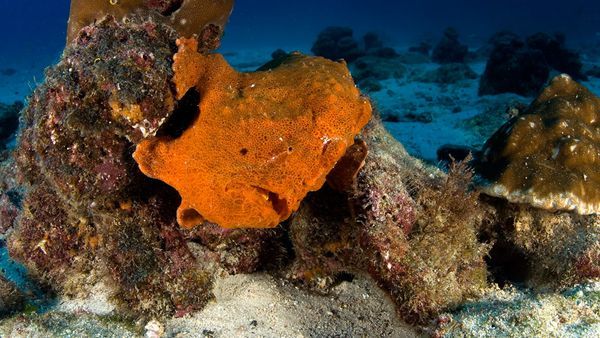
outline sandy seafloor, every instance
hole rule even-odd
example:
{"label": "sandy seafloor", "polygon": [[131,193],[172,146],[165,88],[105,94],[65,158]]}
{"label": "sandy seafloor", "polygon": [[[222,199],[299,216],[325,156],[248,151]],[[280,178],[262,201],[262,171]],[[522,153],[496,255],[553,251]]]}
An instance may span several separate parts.
{"label": "sandy seafloor", "polygon": [[[215,298],[202,312],[161,323],[136,323],[142,327],[146,326],[148,335],[162,328],[169,337],[409,337],[423,335],[398,318],[391,302],[370,277],[358,275],[352,282],[343,282],[325,296],[304,291],[286,282],[264,274],[251,275],[223,276],[216,281]],[[510,94],[478,97],[478,79],[466,80],[451,85],[417,82],[413,78],[439,66],[431,63],[409,65],[406,77],[381,81],[383,89],[370,95],[374,104],[382,114],[431,116],[431,121],[426,123],[414,121],[386,122],[387,129],[415,156],[435,164],[437,148],[444,144],[464,145],[479,148],[495,129],[506,120],[506,109],[518,103],[527,104],[533,99]],[[493,337],[500,335],[515,337],[600,337],[600,283],[573,287],[562,294],[536,295],[515,288],[491,289],[489,295],[482,300],[468,304],[448,315],[455,330],[451,336],[470,336]],[[108,337],[125,337],[137,335],[131,326],[111,319],[112,307],[106,299],[105,289],[100,284],[95,293],[87,298],[76,300],[57,300],[43,316],[23,315],[0,320],[0,337],[80,337],[85,336]],[[0,102],[9,103],[24,99],[37,84],[43,82],[42,68],[57,61],[58,56],[36,56],[1,60],[2,68],[14,68],[17,72],[11,76],[0,75]],[[253,50],[221,51],[238,70],[251,71],[270,60],[270,53],[281,46]],[[594,92],[600,95],[600,79],[593,79],[582,83]],[[485,68],[485,60],[468,64],[479,76]],[[13,269],[4,258],[1,263],[9,274]],[[308,52],[308,46],[300,51]]]}

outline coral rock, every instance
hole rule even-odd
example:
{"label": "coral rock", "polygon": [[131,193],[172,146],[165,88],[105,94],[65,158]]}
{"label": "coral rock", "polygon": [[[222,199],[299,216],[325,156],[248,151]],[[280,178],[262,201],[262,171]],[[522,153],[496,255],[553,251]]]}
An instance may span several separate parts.
{"label": "coral rock", "polygon": [[432,48],[431,44],[425,41],[422,41],[417,45],[409,47],[408,51],[411,52],[421,54],[427,56],[429,56],[430,51]]}
{"label": "coral rock", "polygon": [[365,53],[359,46],[357,41],[353,37],[353,33],[352,29],[345,27],[328,27],[319,33],[317,39],[312,46],[311,50],[315,55],[324,57],[333,60],[343,59],[350,62],[365,54]]}
{"label": "coral rock", "polygon": [[568,74],[576,80],[588,80],[582,70],[582,63],[579,54],[566,48],[565,45],[565,37],[562,33],[557,33],[553,36],[540,32],[527,37],[527,44],[529,48],[540,50],[543,54],[549,66],[562,73]]}
{"label": "coral rock", "polygon": [[531,96],[535,95],[542,89],[548,78],[550,70],[541,51],[527,48],[522,40],[516,36],[508,34],[496,37],[493,43],[496,43],[492,50],[486,65],[485,71],[480,80],[479,95],[490,95],[510,92],[525,96]]}
{"label": "coral rock", "polygon": [[532,286],[553,286],[572,285],[585,282],[586,280],[600,277],[600,223],[600,215],[585,216],[568,213],[553,213],[525,206],[521,206],[509,217],[502,235],[511,240],[514,246],[527,256],[527,283]]}
{"label": "coral rock", "polygon": [[503,197],[514,203],[528,203],[539,208],[554,210],[573,210],[581,214],[591,214],[600,212],[600,118],[600,99],[566,75],[559,75],[552,82],[523,114],[512,119],[497,131],[487,142],[483,149],[483,155],[477,166],[481,174],[489,183],[483,187],[483,191],[489,195]]}
{"label": "coral rock", "polygon": [[372,55],[361,57],[352,64],[353,75],[356,81],[359,82],[369,79],[379,80],[383,80],[392,78],[397,79],[402,78],[407,73],[407,69],[402,59],[396,57],[390,58],[380,57]]}
{"label": "coral rock", "polygon": [[353,213],[360,223],[356,230],[358,251],[357,258],[363,259],[365,267],[384,289],[388,291],[402,318],[410,322],[426,322],[442,310],[453,307],[471,297],[477,296],[481,289],[485,287],[487,273],[484,258],[488,251],[488,245],[477,241],[477,231],[488,219],[488,209],[477,204],[477,194],[468,190],[471,174],[464,163],[452,166],[448,177],[412,157],[384,128],[380,121],[373,119],[360,135],[370,147],[365,166],[357,176],[357,188],[352,200]]}
{"label": "coral rock", "polygon": [[[144,16],[151,16],[158,22],[164,23],[176,29],[179,35],[189,37],[195,34],[200,35],[204,42],[207,35],[214,35],[214,39],[218,40],[223,32],[223,28],[228,19],[233,7],[234,0],[104,0],[100,1],[78,0],[72,0],[68,31],[68,42],[73,41],[82,28],[108,15],[112,16],[119,20],[134,13]],[[218,45],[209,47],[214,50]]]}
{"label": "coral rock", "polygon": [[0,316],[4,317],[6,315],[22,310],[25,306],[25,296],[16,286],[16,285],[7,279],[2,275],[0,275]]}
{"label": "coral rock", "polygon": [[[108,18],[87,27],[65,50],[59,64],[46,70],[46,81],[35,90],[22,114],[22,127],[15,153],[15,166],[0,165],[0,221],[7,232],[7,246],[11,257],[27,267],[30,277],[43,287],[48,286],[61,297],[90,292],[99,275],[105,281],[120,314],[135,316],[143,314],[168,315],[202,307],[210,297],[211,278],[196,266],[173,216],[177,206],[177,193],[165,185],[144,176],[131,156],[135,142],[155,133],[174,114],[175,102],[170,80],[173,75],[171,57],[177,51],[172,30],[165,25],[132,17],[124,23]],[[10,176],[15,176],[21,186],[17,187]]]}
{"label": "coral rock", "polygon": [[175,82],[178,96],[182,97],[192,87],[200,93],[199,116],[178,139],[159,138],[144,141],[138,145],[134,157],[145,174],[162,180],[177,189],[183,199],[177,214],[179,224],[185,227],[196,226],[206,219],[225,227],[273,227],[290,216],[307,193],[318,189],[323,185],[326,175],[354,142],[354,137],[371,117],[371,104],[359,94],[344,63],[332,62],[322,58],[294,55],[270,72],[238,73],[219,55],[203,55],[197,52],[197,41],[182,39],[178,41],[180,49],[174,58]]}
{"label": "coral rock", "polygon": [[432,61],[443,64],[450,63],[463,63],[468,54],[468,47],[460,43],[458,38],[459,38],[458,32],[452,28],[448,28],[444,31],[444,35],[442,38],[432,51]]}
{"label": "coral rock", "polygon": [[544,86],[552,69],[561,73],[565,73],[577,80],[585,80],[586,76],[582,71],[582,63],[579,54],[566,48],[564,35],[558,34],[553,36],[543,33],[537,33],[528,37],[525,42],[516,34],[506,31],[502,31],[493,35],[485,46],[480,49],[479,54],[490,54],[486,67],[480,83],[479,95],[496,94],[510,92],[521,95],[530,96],[536,95]]}

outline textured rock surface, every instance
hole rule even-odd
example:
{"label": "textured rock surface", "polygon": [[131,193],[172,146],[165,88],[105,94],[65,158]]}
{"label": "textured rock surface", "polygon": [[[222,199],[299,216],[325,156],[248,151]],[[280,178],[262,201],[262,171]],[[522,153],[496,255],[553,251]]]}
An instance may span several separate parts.
{"label": "textured rock surface", "polygon": [[480,80],[479,95],[490,95],[508,92],[526,96],[532,96],[537,94],[542,88],[546,82],[550,73],[550,69],[545,60],[543,53],[538,50],[527,49],[524,42],[514,35],[507,34],[498,37],[496,43],[491,52],[487,62],[485,71]]}
{"label": "textured rock surface", "polygon": [[351,62],[365,53],[359,46],[358,43],[354,38],[352,29],[345,27],[328,27],[319,33],[317,39],[312,46],[311,50],[315,55],[324,57],[334,61],[341,59]]}
{"label": "textured rock surface", "polygon": [[542,288],[558,288],[577,284],[600,278],[600,215],[579,215],[565,212],[553,213],[531,207],[521,206],[512,208],[506,205],[501,214],[500,228],[498,230],[498,239],[500,243],[505,241],[523,256],[523,260],[514,260],[525,283],[533,287]]}
{"label": "textured rock surface", "polygon": [[527,203],[540,208],[555,210],[573,210],[581,214],[591,214],[600,212],[600,172],[598,168],[600,164],[600,99],[566,75],[557,76],[526,111],[508,122],[489,139],[482,151],[482,156],[477,165],[479,173],[488,181],[483,187],[484,192],[491,195],[503,197],[514,203]]}
{"label": "textured rock surface", "polygon": [[488,245],[477,241],[477,232],[487,219],[486,209],[477,204],[477,194],[467,192],[470,175],[464,167],[456,168],[449,177],[409,156],[405,149],[385,130],[378,118],[374,118],[360,135],[369,148],[364,166],[358,174],[355,187],[350,191],[351,209],[344,214],[345,202],[338,202],[337,207],[327,210],[336,199],[322,195],[312,201],[312,211],[305,218],[305,232],[308,236],[301,240],[313,253],[322,252],[320,256],[331,258],[317,265],[321,274],[325,271],[335,274],[341,271],[352,271],[351,267],[368,271],[384,290],[388,291],[403,319],[413,322],[425,323],[443,309],[451,308],[464,300],[477,295],[486,285],[486,267],[483,259],[487,252]]}
{"label": "textured rock surface", "polygon": [[5,316],[12,313],[20,311],[25,307],[25,296],[16,287],[13,283],[7,280],[4,276],[0,275],[0,317]]}
{"label": "textured rock surface", "polygon": [[214,49],[218,46],[220,38],[233,6],[234,0],[109,0],[96,1],[80,0],[72,0],[68,31],[68,42],[74,41],[82,28],[109,15],[119,20],[132,15],[138,15],[145,18],[152,17],[155,22],[165,23],[175,29],[180,36],[189,37],[198,35],[208,49]]}
{"label": "textured rock surface", "polygon": [[486,338],[505,337],[525,338],[534,337],[596,337],[600,335],[600,308],[598,302],[600,295],[600,283],[596,282],[571,288],[559,293],[550,293],[536,294],[526,290],[519,290],[514,288],[498,289],[490,289],[482,300],[466,303],[458,312],[441,315],[437,321],[438,328],[430,333],[436,337],[482,337]]}
{"label": "textured rock surface", "polygon": [[442,37],[438,43],[433,49],[431,57],[433,61],[441,64],[452,63],[463,63],[468,54],[468,47],[460,43],[458,32],[453,28],[447,28],[444,32]]}
{"label": "textured rock surface", "polygon": [[35,90],[23,115],[23,129],[19,137],[15,158],[18,178],[24,195],[22,208],[7,241],[11,256],[25,265],[33,278],[60,294],[84,294],[89,283],[99,276],[109,279],[114,298],[123,314],[170,314],[203,306],[210,296],[208,276],[190,265],[193,261],[174,220],[165,216],[175,211],[176,194],[141,174],[131,156],[134,142],[155,133],[176,108],[169,81],[172,76],[170,60],[176,48],[171,29],[160,24],[131,18],[126,24],[107,19],[85,28],[65,51],[61,62],[48,70],[45,83]]}

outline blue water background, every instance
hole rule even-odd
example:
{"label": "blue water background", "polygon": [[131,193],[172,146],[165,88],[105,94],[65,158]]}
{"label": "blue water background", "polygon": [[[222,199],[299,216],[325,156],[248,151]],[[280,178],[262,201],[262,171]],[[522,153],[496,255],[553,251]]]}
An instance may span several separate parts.
{"label": "blue water background", "polygon": [[[240,0],[236,4],[223,43],[223,50],[231,50],[261,47],[281,47],[307,50],[319,31],[327,25],[341,25],[353,27],[358,34],[368,31],[380,32],[392,45],[405,45],[417,42],[426,37],[436,37],[446,26],[454,26],[461,32],[464,41],[472,45],[478,44],[499,29],[508,29],[524,34],[540,31],[552,32],[560,31],[566,34],[571,44],[597,40],[600,29],[600,1],[586,0],[551,0],[506,0],[502,1],[462,0],[447,1],[443,0],[411,1],[376,0],[363,1],[355,0],[308,0],[304,1]],[[65,31],[69,8],[69,0],[0,0],[0,67],[24,67],[22,60],[29,60],[26,66],[36,68],[39,77],[43,66],[50,64],[59,56],[64,44]]]}

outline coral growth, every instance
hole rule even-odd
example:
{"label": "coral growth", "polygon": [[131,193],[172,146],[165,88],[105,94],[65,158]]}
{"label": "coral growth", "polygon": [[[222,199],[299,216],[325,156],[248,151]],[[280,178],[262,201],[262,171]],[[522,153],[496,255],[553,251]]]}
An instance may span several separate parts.
{"label": "coral growth", "polygon": [[488,194],[503,197],[514,203],[528,203],[537,207],[554,210],[574,210],[581,214],[591,214],[600,212],[600,172],[597,168],[600,164],[600,99],[566,75],[561,75],[556,77],[526,111],[505,124],[488,140],[482,151],[482,157],[478,162],[478,171],[489,183],[484,186],[483,191]]}
{"label": "coral growth", "polygon": [[4,238],[8,230],[12,230],[19,212],[21,201],[20,189],[16,180],[16,167],[13,158],[9,156],[9,151],[0,151],[0,238]]}
{"label": "coral growth", "polygon": [[322,186],[328,173],[353,142],[353,138],[368,121],[371,114],[370,103],[357,91],[344,63],[337,63],[321,58],[292,55],[270,72],[238,73],[218,54],[206,56],[196,52],[197,41],[179,39],[179,51],[174,57],[174,79],[179,99],[192,88],[200,93],[199,104],[200,115],[179,138],[159,138],[144,141],[138,145],[134,156],[142,171],[150,177],[159,178],[177,189],[183,199],[177,214],[178,222],[185,227],[192,227],[207,220],[228,228],[251,227],[258,228],[273,227],[289,217],[307,193],[318,189]]}
{"label": "coral growth", "polygon": [[561,33],[551,36],[545,33],[537,33],[530,36],[524,41],[517,35],[508,31],[501,31],[491,37],[488,44],[481,53],[489,55],[485,71],[480,81],[479,95],[484,95],[510,92],[526,96],[536,95],[544,86],[552,69],[559,72],[567,74],[577,80],[585,80],[586,77],[582,70],[582,64],[579,54],[565,47],[565,37]]}
{"label": "coral growth", "polygon": [[317,39],[312,46],[311,50],[315,55],[324,57],[333,60],[345,59],[348,63],[353,61],[364,54],[364,50],[360,49],[358,42],[353,37],[353,33],[352,29],[345,27],[328,27],[319,33]]}
{"label": "coral growth", "polygon": [[[335,191],[327,187],[311,194],[304,200],[300,209],[290,221],[289,232],[294,258],[287,272],[291,277],[324,292],[329,286],[363,271],[368,271],[394,301],[402,318],[411,322],[425,323],[443,311],[450,309],[479,294],[487,284],[487,271],[484,259],[490,246],[477,240],[479,229],[488,226],[493,210],[479,203],[477,193],[467,191],[471,175],[464,164],[454,166],[449,177],[411,157],[403,147],[388,134],[378,118],[373,118],[360,135],[368,147],[367,157],[355,155],[350,151],[348,157],[357,160],[349,163],[360,163],[361,169],[353,182],[342,191]],[[338,165],[348,167],[341,161]]]}
{"label": "coral growth", "polygon": [[199,36],[202,43],[201,47],[207,47],[204,49],[214,49],[218,47],[220,38],[233,7],[234,0],[207,1],[203,0],[120,0],[102,1],[72,0],[68,31],[68,41],[70,42],[76,39],[82,28],[91,24],[107,16],[111,16],[118,20],[136,15],[147,18],[151,17],[154,23],[163,23],[175,29],[179,36],[190,37],[194,35]]}
{"label": "coral growth", "polygon": [[566,212],[554,213],[524,205],[510,206],[495,201],[496,205],[500,211],[495,231],[498,245],[503,247],[498,253],[507,256],[512,252],[513,257],[503,264],[514,264],[520,269],[518,276],[503,266],[504,272],[508,278],[518,278],[520,282],[524,282],[534,287],[557,287],[570,286],[600,277],[600,215],[580,215]]}
{"label": "coral growth", "polygon": [[449,27],[444,31],[443,36],[435,47],[433,48],[431,57],[433,61],[441,64],[452,63],[460,63],[464,62],[468,54],[468,47],[460,43],[458,32],[453,28]]}
{"label": "coral growth", "polygon": [[25,306],[25,297],[23,293],[19,290],[16,287],[13,283],[7,280],[4,276],[0,275],[0,317],[22,310]]}
{"label": "coral growth", "polygon": [[526,38],[527,46],[530,48],[538,50],[542,52],[548,65],[552,68],[559,72],[567,74],[576,80],[586,80],[586,76],[583,74],[582,69],[583,65],[581,60],[579,54],[565,47],[566,39],[565,34],[557,33],[552,36],[545,33],[539,32]]}
{"label": "coral growth", "polygon": [[11,256],[25,264],[32,276],[61,294],[65,295],[83,293],[94,280],[93,276],[111,276],[110,286],[122,313],[164,315],[199,308],[210,298],[210,280],[204,272],[197,269],[174,220],[164,216],[175,212],[177,196],[174,192],[141,174],[131,156],[133,149],[133,142],[155,133],[174,111],[176,105],[169,81],[172,77],[171,60],[175,47],[170,28],[151,22],[132,18],[125,23],[118,23],[110,17],[85,28],[65,51],[59,64],[48,70],[45,83],[36,89],[23,114],[23,128],[16,151],[17,175],[24,189],[22,210],[7,241]]}
{"label": "coral growth", "polygon": [[287,260],[288,251],[284,244],[284,233],[281,228],[267,229],[227,229],[213,223],[206,222],[201,225],[183,232],[185,237],[192,252],[201,266],[208,271],[223,270],[230,274],[249,273],[277,267]]}
{"label": "coral growth", "polygon": [[533,50],[526,47],[524,43],[518,36],[510,34],[502,34],[493,39],[494,45],[487,62],[485,70],[480,80],[479,91],[479,95],[486,95],[504,93],[510,92],[526,96],[536,95],[544,85],[550,73],[550,68],[546,63],[543,53],[538,50]]}
{"label": "coral growth", "polygon": [[290,221],[289,230],[289,235],[294,253],[294,259],[288,269],[288,277],[312,287],[321,292],[326,291],[328,287],[353,274],[356,270],[357,253],[356,240],[356,226],[348,202],[348,197],[345,193],[339,192],[325,186],[324,188],[311,194],[303,201],[302,206]]}
{"label": "coral growth", "polygon": [[375,120],[362,134],[370,148],[365,166],[358,176],[358,185],[354,199],[354,212],[362,223],[358,237],[364,261],[368,270],[383,287],[390,292],[403,318],[412,321],[424,322],[442,310],[456,306],[466,299],[476,296],[486,284],[487,272],[484,258],[489,246],[478,242],[477,233],[489,217],[489,210],[477,203],[477,194],[469,191],[470,174],[464,164],[454,166],[448,177],[425,167],[419,162],[409,157],[404,149]]}
{"label": "coral growth", "polygon": [[559,75],[551,83],[529,107],[506,123],[488,140],[475,163],[478,173],[483,179],[480,189],[486,194],[499,197],[482,199],[496,208],[496,220],[485,236],[496,241],[489,261],[499,282],[506,280],[527,283],[532,286],[548,286],[553,287],[571,285],[600,277],[600,247],[599,188],[598,155],[599,139],[598,115],[600,99],[566,75]]}

